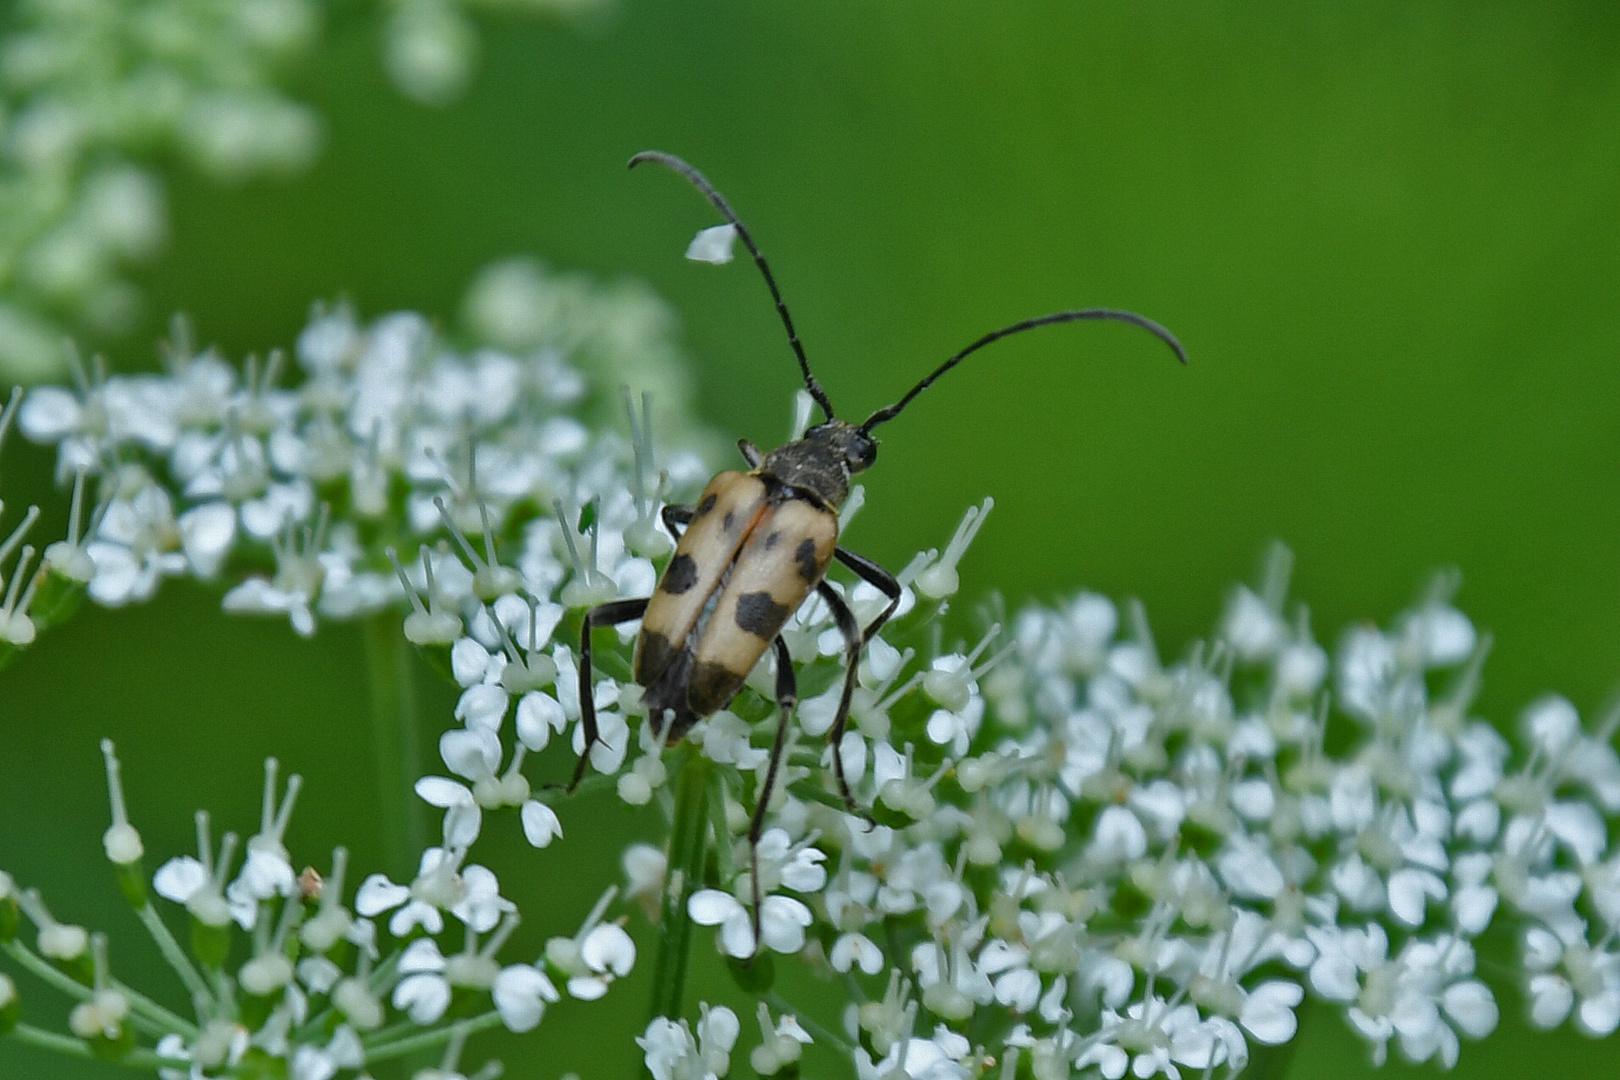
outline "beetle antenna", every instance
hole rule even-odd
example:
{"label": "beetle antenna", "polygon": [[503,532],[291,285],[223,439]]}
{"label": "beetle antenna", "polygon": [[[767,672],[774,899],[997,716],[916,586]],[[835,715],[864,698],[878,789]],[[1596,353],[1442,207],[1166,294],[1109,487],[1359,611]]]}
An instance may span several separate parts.
{"label": "beetle antenna", "polygon": [[812,374],[806,356],[787,308],[765,258],[753,240],[749,232],[725,199],[699,171],[680,158],[659,151],[645,151],[632,156],[628,164],[631,169],[644,162],[651,161],[664,165],[683,176],[715,206],[735,229],[739,238],[750,253],[769,289],[804,378],[806,389],[822,409],[827,419],[833,419],[834,413],[829,398]]}
{"label": "beetle antenna", "polygon": [[925,390],[943,374],[969,355],[992,342],[1030,329],[1060,323],[1085,320],[1108,320],[1128,323],[1145,329],[1167,344],[1181,363],[1187,363],[1186,352],[1175,336],[1163,326],[1136,313],[1114,309],[1086,309],[1065,311],[1024,320],[985,335],[951,357],[911,389],[897,402],[872,414],[858,429],[863,433],[869,433],[872,428],[893,418],[920,393]]}

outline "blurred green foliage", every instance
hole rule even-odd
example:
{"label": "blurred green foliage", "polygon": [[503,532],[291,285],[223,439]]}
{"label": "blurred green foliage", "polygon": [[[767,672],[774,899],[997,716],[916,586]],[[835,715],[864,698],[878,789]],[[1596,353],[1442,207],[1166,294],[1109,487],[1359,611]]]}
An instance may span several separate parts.
{"label": "blurred green foliage", "polygon": [[[990,328],[1066,306],[1129,306],[1171,326],[1193,356],[1179,371],[1147,335],[1107,324],[1048,329],[977,354],[890,426],[849,544],[891,566],[945,540],[964,506],[992,494],[998,505],[963,567],[964,597],[1055,598],[1080,588],[1143,598],[1163,652],[1178,656],[1212,625],[1229,582],[1250,575],[1266,540],[1279,537],[1297,552],[1296,590],[1323,634],[1392,612],[1443,565],[1464,571],[1459,605],[1497,639],[1478,706],[1500,724],[1540,693],[1562,691],[1591,716],[1620,676],[1620,9],[1605,3],[962,2],[623,4],[618,22],[586,32],[492,20],[484,25],[484,67],[464,101],[439,111],[401,100],[379,72],[375,27],[347,19],[295,89],[328,117],[326,152],[306,178],[222,188],[172,169],[173,243],[143,274],[150,315],[127,339],[96,342],[119,367],[152,364],[169,313],[188,311],[200,338],[238,356],[289,344],[313,298],[350,297],[366,315],[410,305],[454,328],[461,289],[491,259],[525,252],[600,275],[646,278],[683,313],[705,416],[722,434],[767,443],[785,434],[796,373],[762,285],[745,262],[719,270],[680,259],[687,238],[716,217],[672,176],[623,171],[630,153],[654,147],[686,156],[726,192],[771,259],[819,376],[838,406],[859,417],[894,399],[935,363]],[[292,834],[309,856],[346,842],[362,875],[375,863],[356,629],[329,625],[311,645],[279,625],[224,620],[211,597],[172,587],[148,609],[85,614],[6,671],[0,713],[0,866],[46,890],[59,916],[113,929],[116,945],[135,940],[98,849],[105,816],[96,738],[119,741],[133,811],[155,859],[191,847],[193,808],[210,807],[220,827],[253,830],[262,757],[274,753],[310,780]],[[535,1039],[505,1046],[510,1076],[630,1076],[647,988],[631,983],[600,1007],[561,1006]],[[502,880],[513,896],[550,896],[554,924],[522,928],[528,942],[577,926],[635,821],[609,804],[578,806],[532,880]],[[1509,1022],[1486,1049],[1464,1046],[1463,1077],[1602,1070],[1613,1046],[1527,1034]],[[1369,1072],[1361,1047],[1321,1011],[1293,1067],[1321,1079]],[[45,494],[47,462],[15,440],[3,458],[7,513]],[[0,1076],[100,1076],[111,1070],[41,1058],[0,1042]],[[448,718],[449,695],[431,689],[426,713]],[[498,857],[524,860],[514,827]]]}

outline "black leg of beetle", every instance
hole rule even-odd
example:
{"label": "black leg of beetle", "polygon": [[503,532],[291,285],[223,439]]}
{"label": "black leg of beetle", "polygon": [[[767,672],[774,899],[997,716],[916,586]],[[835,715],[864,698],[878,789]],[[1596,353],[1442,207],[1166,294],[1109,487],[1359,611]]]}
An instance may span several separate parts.
{"label": "black leg of beetle", "polygon": [[599,735],[594,705],[591,631],[598,626],[611,626],[642,617],[651,598],[642,598],[605,603],[587,612],[583,621],[578,669],[578,688],[584,743],[578,764],[567,789],[571,793],[580,782],[588,766],[589,754]]}
{"label": "black leg of beetle", "polygon": [[854,798],[848,783],[842,756],[841,743],[848,719],[863,643],[863,636],[854,615],[835,591],[824,581],[817,585],[817,592],[829,606],[835,622],[845,641],[845,657],[846,675],[834,722],[827,736],[832,746],[835,775],[842,798],[852,812],[866,816]]}
{"label": "black leg of beetle", "polygon": [[777,660],[776,699],[779,710],[779,722],[768,761],[766,774],[757,794],[757,799],[748,834],[750,847],[752,899],[752,925],[756,954],[761,940],[761,913],[762,899],[757,848],[763,832],[763,826],[778,775],[790,716],[797,703],[796,676],[789,651],[784,640],[779,635],[774,642]]}
{"label": "black leg of beetle", "polygon": [[694,507],[687,505],[667,505],[662,508],[661,513],[662,523],[678,545],[682,535],[675,530],[677,525],[684,526],[690,524],[695,512]]}
{"label": "black leg of beetle", "polygon": [[763,461],[763,455],[753,443],[746,439],[740,439],[737,444],[740,452],[749,466],[756,469]]}
{"label": "black leg of beetle", "polygon": [[850,609],[824,581],[818,585],[818,592],[828,604],[846,643],[846,669],[844,685],[833,725],[829,732],[834,754],[834,770],[840,789],[840,793],[852,810],[860,811],[848,786],[842,759],[841,742],[847,721],[858,674],[858,665],[863,648],[895,612],[901,597],[901,587],[893,575],[871,560],[840,547],[835,549],[835,556],[865,580],[884,593],[890,602],[863,631],[859,627]]}
{"label": "black leg of beetle", "polygon": [[888,597],[889,603],[884,609],[862,633],[862,644],[869,642],[876,633],[888,620],[898,607],[902,593],[901,586],[893,575],[877,563],[839,546],[835,551],[835,557],[864,580],[878,589]]}

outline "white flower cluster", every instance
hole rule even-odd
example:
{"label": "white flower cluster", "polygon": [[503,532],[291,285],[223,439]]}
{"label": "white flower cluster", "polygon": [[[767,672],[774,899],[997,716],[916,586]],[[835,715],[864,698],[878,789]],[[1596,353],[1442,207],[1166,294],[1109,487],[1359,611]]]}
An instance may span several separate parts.
{"label": "white flower cluster", "polygon": [[[447,764],[471,785],[423,777],[417,790],[446,809],[442,844],[422,853],[416,878],[402,885],[372,874],[344,907],[342,853],[328,881],[296,872],[280,840],[297,780],[279,812],[267,785],[265,822],[236,868],[234,836],[214,846],[201,819],[198,856],[167,861],[148,885],[138,872],[144,848],[124,816],[109,746],[115,820],[106,844],[144,921],[192,992],[198,1015],[186,1020],[111,979],[87,932],[55,923],[39,895],[0,881],[0,939],[19,962],[66,993],[101,1002],[100,1020],[73,1025],[74,1035],[133,1065],[189,1066],[193,1077],[228,1074],[248,1055],[271,1055],[301,1080],[320,1080],[440,1040],[458,1057],[463,1035],[497,1023],[526,1032],[559,993],[594,1001],[633,966],[636,950],[619,922],[604,918],[613,889],[572,938],[553,938],[540,962],[501,965],[494,956],[518,920],[491,871],[469,860],[483,808],[513,804],[537,846],[558,833],[554,812],[528,795],[520,747],[503,770],[486,754],[511,695],[519,734],[538,749],[562,721],[557,682],[570,653],[550,640],[565,607],[653,585],[652,563],[630,545],[666,551],[670,541],[653,523],[665,483],[696,483],[698,457],[680,453],[655,469],[643,400],[634,440],[594,434],[581,418],[592,410],[622,417],[620,397],[600,394],[569,360],[645,371],[653,383],[675,386],[661,305],[632,290],[594,289],[525,264],[487,275],[468,306],[494,324],[516,279],[525,298],[548,298],[557,318],[525,326],[526,354],[450,350],[418,315],[396,314],[362,327],[346,309],[318,311],[295,349],[305,377],[295,389],[282,388],[282,356],[242,373],[177,332],[164,375],[117,376],[81,370],[77,391],[41,387],[0,407],[0,439],[10,427],[57,447],[59,476],[75,490],[70,536],[47,547],[38,565],[24,539],[39,517],[32,508],[0,544],[0,664],[69,612],[76,593],[110,605],[150,599],[168,576],[227,583],[226,610],[278,614],[306,634],[322,619],[405,615],[403,631],[459,677],[490,676],[484,692],[468,694],[440,745]],[[147,900],[148,891],[182,906],[217,949],[187,958]],[[226,972],[223,937],[233,921],[253,940],[252,957]],[[33,951],[15,940],[19,904],[41,933]],[[489,1012],[447,1021],[447,1009],[471,993]],[[391,545],[416,544],[407,568]],[[15,1030],[55,1046],[27,1025]]]}
{"label": "white flower cluster", "polygon": [[[1240,1073],[1258,1047],[1288,1042],[1305,995],[1336,1005],[1382,1063],[1392,1041],[1408,1060],[1455,1064],[1461,1040],[1494,1030],[1499,1008],[1477,972],[1475,944],[1488,929],[1520,943],[1519,956],[1493,958],[1517,969],[1536,1024],[1608,1036],[1620,1023],[1620,857],[1606,846],[1620,798],[1620,763],[1611,744],[1620,711],[1587,734],[1567,701],[1549,698],[1526,711],[1519,750],[1469,710],[1486,646],[1450,600],[1451,580],[1386,630],[1354,629],[1331,660],[1299,615],[1285,614],[1286,556],[1276,555],[1261,590],[1238,589],[1213,643],[1179,664],[1162,663],[1138,609],[1123,636],[1117,607],[1097,595],[1019,614],[1005,651],[976,667],[976,653],[936,656],[895,691],[896,670],[875,655],[856,717],[873,745],[845,744],[858,793],[881,823],[869,826],[828,799],[786,797],[759,857],[761,877],[804,898],[769,897],[759,915],[764,948],[805,952],[834,971],[888,978],[882,998],[851,1005],[844,1019],[861,1077],[969,1077],[1022,1062],[1040,1080],[1092,1071],[1106,1078]],[[692,918],[722,926],[721,949],[742,958],[755,948],[741,900],[708,890],[691,899]]]}
{"label": "white flower cluster", "polygon": [[[454,1076],[466,1034],[498,1025],[519,1033],[538,1027],[548,1005],[561,999],[554,976],[579,1000],[600,998],[607,978],[629,969],[635,951],[622,927],[599,921],[604,902],[573,938],[553,938],[542,961],[501,965],[494,956],[517,926],[516,907],[499,893],[494,873],[437,847],[425,853],[417,879],[402,887],[374,874],[358,888],[351,906],[343,901],[348,854],[337,848],[327,877],[310,868],[297,872],[283,840],[301,781],[293,775],[278,799],[276,762],[268,762],[260,829],[244,842],[233,832],[214,840],[207,813],[197,814],[198,854],[169,859],[148,882],[139,870],[145,845],[126,815],[114,748],[103,742],[115,820],[104,836],[105,853],[119,870],[120,885],[167,963],[191,995],[192,1014],[175,1013],[113,974],[105,936],[55,920],[38,890],[20,889],[0,871],[0,943],[19,964],[79,1000],[68,1019],[70,1032],[99,1054],[174,1080],[271,1073],[306,1080],[348,1075],[437,1043],[447,1046],[439,1076]],[[42,1033],[17,1021],[14,984],[0,976],[1,1027],[38,1039]],[[189,952],[172,933],[151,894],[182,908],[191,930]],[[37,931],[32,948],[20,938],[19,913]],[[447,934],[446,914],[459,925]],[[457,1018],[447,1020],[455,994]],[[460,948],[440,947],[453,936]]]}
{"label": "white flower cluster", "polygon": [[[670,748],[653,735],[628,663],[634,623],[598,645],[590,692],[600,729],[585,782],[666,810],[670,843],[625,852],[626,895],[661,913],[660,948],[683,948],[695,923],[757,980],[781,956],[842,976],[851,998],[840,1022],[824,1024],[772,998],[748,1061],[759,1075],[792,1075],[812,1038],[850,1063],[859,1080],[1236,1075],[1260,1049],[1292,1040],[1306,995],[1338,1007],[1380,1062],[1389,1052],[1446,1065],[1498,1023],[1498,1005],[1478,974],[1485,938],[1518,942],[1518,955],[1492,958],[1518,973],[1535,1023],[1607,1035],[1620,1025],[1620,857],[1606,848],[1620,797],[1614,714],[1589,733],[1561,699],[1531,706],[1516,744],[1469,712],[1487,646],[1452,602],[1450,578],[1387,629],[1355,628],[1330,655],[1286,598],[1287,557],[1275,555],[1259,588],[1236,590],[1213,640],[1166,664],[1141,612],[1092,595],[1023,611],[970,646],[944,643],[941,617],[987,505],[973,510],[943,552],[922,553],[902,570],[899,614],[866,649],[840,755],[858,812],[830,778],[844,643],[825,605],[813,598],[783,628],[801,693],[757,846],[747,840],[778,730],[770,658],[735,701]],[[384,998],[418,1025],[436,1024],[459,986],[490,992],[493,1016],[521,1030],[559,993],[599,998],[634,960],[629,940],[603,904],[536,964],[501,967],[492,955],[514,912],[470,855],[491,815],[510,810],[536,848],[562,836],[565,799],[532,789],[523,766],[561,734],[583,751],[576,637],[585,608],[650,592],[671,540],[658,523],[664,492],[695,493],[706,478],[695,453],[655,456],[644,407],[631,410],[629,440],[593,429],[584,417],[608,415],[577,334],[549,344],[521,316],[555,278],[514,263],[488,276],[473,312],[529,351],[450,350],[413,314],[361,325],[345,310],[319,312],[296,345],[304,380],[288,390],[279,357],[243,375],[179,340],[163,376],[84,374],[76,391],[36,390],[16,414],[25,435],[55,444],[82,511],[35,575],[23,551],[6,591],[3,627],[54,617],[57,592],[76,581],[103,604],[147,599],[167,575],[225,581],[228,610],[278,613],[307,634],[319,619],[403,615],[403,634],[440,661],[462,692],[438,749],[445,769],[417,778],[416,793],[442,811],[442,837],[408,885],[370,878],[336,926],[383,919],[398,948],[352,970],[285,962],[288,942],[322,914],[289,902],[290,864],[274,843],[254,844],[232,885],[220,855],[167,865],[158,892],[223,921],[252,914],[263,964],[235,972],[237,985],[328,1001],[347,1021],[312,1027],[285,998],[287,1023],[231,1036],[253,1046],[347,1070],[376,1052],[356,1017]],[[654,1077],[723,1077],[742,1031],[734,1011],[719,1005],[684,1014],[677,984],[639,1041]],[[171,1060],[226,1062],[235,1044],[204,1024],[162,1051]],[[885,606],[883,594],[862,583],[843,592],[863,626]],[[467,927],[460,952],[438,944],[446,912]],[[103,1031],[127,1031],[110,996],[96,1014]],[[368,989],[349,1012],[337,992],[349,979]],[[29,900],[46,956],[47,912]],[[32,518],[0,550],[3,567]]]}
{"label": "white flower cluster", "polygon": [[[179,324],[164,374],[120,376],[77,369],[78,388],[39,387],[24,399],[16,424],[28,438],[57,445],[59,479],[95,484],[100,496],[89,516],[76,513],[73,535],[46,551],[46,570],[84,586],[98,603],[114,605],[150,599],[167,576],[216,581],[225,566],[260,565],[267,572],[235,581],[225,598],[226,610],[284,614],[301,634],[312,633],[317,616],[347,619],[398,605],[406,594],[387,545],[434,543],[407,554],[410,596],[451,622],[421,625],[448,645],[461,635],[463,617],[482,627],[477,639],[495,650],[518,640],[545,645],[562,609],[551,602],[565,579],[576,592],[610,595],[620,579],[650,586],[651,563],[627,545],[638,542],[654,555],[669,541],[651,525],[662,478],[653,471],[650,446],[630,444],[615,434],[593,435],[575,413],[592,406],[588,382],[555,345],[539,345],[522,358],[488,349],[463,354],[446,349],[419,314],[388,315],[365,328],[342,308],[319,312],[298,339],[296,355],[306,378],[294,389],[280,387],[285,359],[277,352],[242,375],[213,351],[193,349]],[[670,459],[664,477],[685,485],[701,471],[694,455]],[[571,525],[588,507],[597,521],[577,545]],[[475,552],[467,537],[499,538],[505,550]],[[596,362],[612,365],[612,350],[600,350]],[[618,345],[633,351],[640,340],[631,335]],[[517,601],[485,607],[505,594]],[[628,306],[610,295],[610,311]]]}
{"label": "white flower cluster", "polygon": [[[171,148],[211,178],[229,181],[256,175],[302,171],[314,158],[321,142],[321,119],[277,86],[279,75],[319,43],[323,4],[307,0],[23,0],[11,9],[0,47],[0,292],[0,378],[32,382],[59,375],[64,364],[62,319],[106,331],[126,327],[141,300],[123,272],[159,250],[168,234],[163,184],[149,157]],[[384,5],[386,65],[401,91],[423,101],[445,102],[464,87],[474,70],[477,33],[464,9],[474,0],[399,0]],[[478,0],[478,7],[583,19],[604,7],[608,0]]]}

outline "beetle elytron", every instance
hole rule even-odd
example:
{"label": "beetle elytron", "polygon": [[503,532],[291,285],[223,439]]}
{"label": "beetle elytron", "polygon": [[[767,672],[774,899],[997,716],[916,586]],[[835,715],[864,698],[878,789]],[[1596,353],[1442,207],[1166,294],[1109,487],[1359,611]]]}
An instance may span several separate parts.
{"label": "beetle elytron", "polygon": [[[777,733],[748,834],[756,848],[776,776],[788,718],[797,701],[796,676],[780,628],[813,590],[825,601],[845,642],[845,679],[829,737],[840,795],[855,810],[840,751],[863,647],[897,609],[902,589],[894,576],[870,560],[837,545],[838,512],[850,492],[850,476],[873,465],[878,448],[871,429],[894,418],[919,394],[962,359],[991,342],[1035,327],[1080,320],[1113,320],[1140,326],[1163,340],[1183,363],[1186,353],[1169,330],[1133,312],[1110,309],[1069,310],[1025,320],[987,334],[948,359],[899,399],[856,426],[836,417],[829,399],[813,375],[785,304],[763,255],[729,204],[699,172],[678,157],[647,151],[630,159],[630,167],[654,161],[684,176],[720,211],[753,258],[773,298],[808,391],[826,416],[800,439],[764,455],[746,438],[737,444],[751,471],[725,471],[713,478],[694,506],[665,506],[661,518],[678,545],[652,597],[608,602],[589,611],[584,620],[578,678],[584,745],[572,784],[578,784],[599,734],[592,695],[591,629],[643,619],[632,666],[654,731],[670,742],[680,739],[696,722],[728,705],[768,646],[776,650]],[[884,608],[864,629],[824,577],[834,558],[888,597]],[[757,866],[753,878],[756,942],[760,894]]]}

